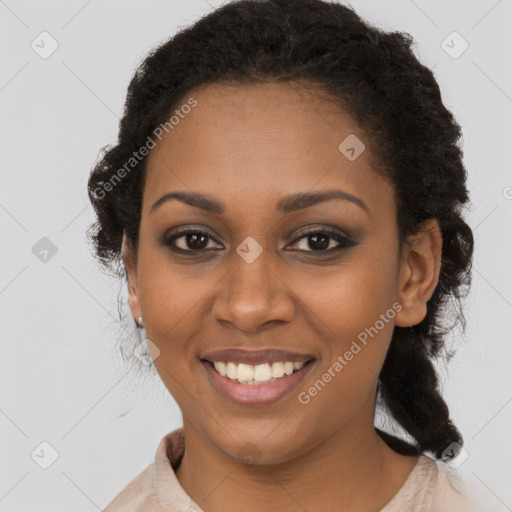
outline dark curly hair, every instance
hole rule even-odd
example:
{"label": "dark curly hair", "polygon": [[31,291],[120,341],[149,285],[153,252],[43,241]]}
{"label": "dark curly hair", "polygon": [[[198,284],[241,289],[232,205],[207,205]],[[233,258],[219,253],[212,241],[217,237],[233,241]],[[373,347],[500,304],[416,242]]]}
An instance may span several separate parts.
{"label": "dark curly hair", "polygon": [[[469,199],[460,145],[461,129],[442,102],[439,87],[431,71],[419,62],[413,51],[412,38],[407,33],[383,31],[367,24],[350,7],[320,0],[235,0],[217,9],[185,28],[150,52],[137,69],[129,85],[117,144],[103,149],[91,172],[88,184],[89,197],[98,218],[87,233],[102,268],[126,278],[122,257],[123,233],[132,248],[137,249],[144,186],[146,157],[137,159],[132,169],[119,180],[119,171],[147,141],[193,88],[212,83],[231,83],[284,82],[292,85],[309,84],[324,92],[353,117],[371,142],[374,170],[392,183],[397,201],[397,223],[400,245],[407,242],[407,235],[417,233],[423,221],[433,218],[438,221],[443,238],[441,270],[438,284],[428,303],[426,317],[412,328],[395,326],[390,346],[378,382],[378,402],[413,440],[409,442],[377,428],[379,435],[396,451],[406,454],[419,454],[429,450],[439,460],[452,442],[462,446],[462,436],[450,420],[448,408],[440,393],[438,376],[433,363],[444,347],[446,334],[459,322],[466,328],[461,303],[470,286],[473,249],[472,231],[462,218],[462,209]],[[450,300],[459,308],[453,325],[442,324]]]}

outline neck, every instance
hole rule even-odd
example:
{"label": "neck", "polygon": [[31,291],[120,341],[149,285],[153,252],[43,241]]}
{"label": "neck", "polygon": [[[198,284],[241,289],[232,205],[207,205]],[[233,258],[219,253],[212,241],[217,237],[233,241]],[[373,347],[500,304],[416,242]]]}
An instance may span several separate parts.
{"label": "neck", "polygon": [[184,419],[185,451],[181,464],[175,471],[180,484],[198,505],[208,512],[219,512],[236,508],[249,512],[261,511],[263,502],[267,511],[326,510],[339,510],[340,504],[347,510],[354,512],[378,511],[388,503],[404,483],[417,461],[418,456],[403,456],[390,449],[375,431],[372,423],[365,429],[359,424],[345,427],[334,432],[318,443],[312,443],[301,456],[283,463],[270,465],[246,464],[227,455]]}

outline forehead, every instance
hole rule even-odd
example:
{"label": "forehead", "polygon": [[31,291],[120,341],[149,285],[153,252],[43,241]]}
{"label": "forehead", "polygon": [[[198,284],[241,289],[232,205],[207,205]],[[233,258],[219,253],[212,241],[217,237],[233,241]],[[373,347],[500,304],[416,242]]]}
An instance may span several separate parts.
{"label": "forehead", "polygon": [[[309,191],[316,188],[342,188],[352,194],[366,197],[368,202],[378,204],[393,192],[388,185],[373,169],[371,163],[371,150],[364,134],[351,117],[322,90],[298,84],[278,83],[239,84],[212,84],[190,91],[175,108],[177,122],[162,138],[148,156],[144,207],[148,210],[161,194],[174,190],[196,191],[220,198],[228,205],[275,203],[283,196],[295,192]],[[347,139],[360,155],[353,159],[343,153]],[[196,103],[193,108],[180,110],[192,98]]]}

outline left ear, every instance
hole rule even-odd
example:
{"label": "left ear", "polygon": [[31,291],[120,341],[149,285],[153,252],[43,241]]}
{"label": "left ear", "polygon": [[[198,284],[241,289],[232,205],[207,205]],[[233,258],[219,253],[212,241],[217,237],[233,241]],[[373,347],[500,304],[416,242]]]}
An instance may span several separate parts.
{"label": "left ear", "polygon": [[398,300],[402,307],[395,317],[395,326],[406,327],[420,323],[426,315],[427,309],[427,302],[432,295],[438,283],[441,265],[442,245],[442,234],[437,220],[432,218],[422,222],[417,233],[409,236],[403,244],[399,275]]}

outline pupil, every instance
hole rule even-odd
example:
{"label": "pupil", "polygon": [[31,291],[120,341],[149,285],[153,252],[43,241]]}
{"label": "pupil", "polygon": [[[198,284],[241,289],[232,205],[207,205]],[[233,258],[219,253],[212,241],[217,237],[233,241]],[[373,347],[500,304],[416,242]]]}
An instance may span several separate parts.
{"label": "pupil", "polygon": [[193,247],[191,248],[203,248],[206,244],[196,243],[199,238],[203,238],[203,242],[207,239],[206,235],[202,234],[195,233],[193,234],[189,234],[187,238],[187,243],[194,241],[188,245]]}
{"label": "pupil", "polygon": [[[311,249],[324,249],[328,247],[329,245],[329,237],[322,234],[313,234],[315,235],[311,235],[310,240],[314,240],[313,244],[317,244],[317,246],[316,247],[311,245],[311,242],[309,245]],[[323,239],[323,241],[318,244],[317,243],[319,239]]]}

